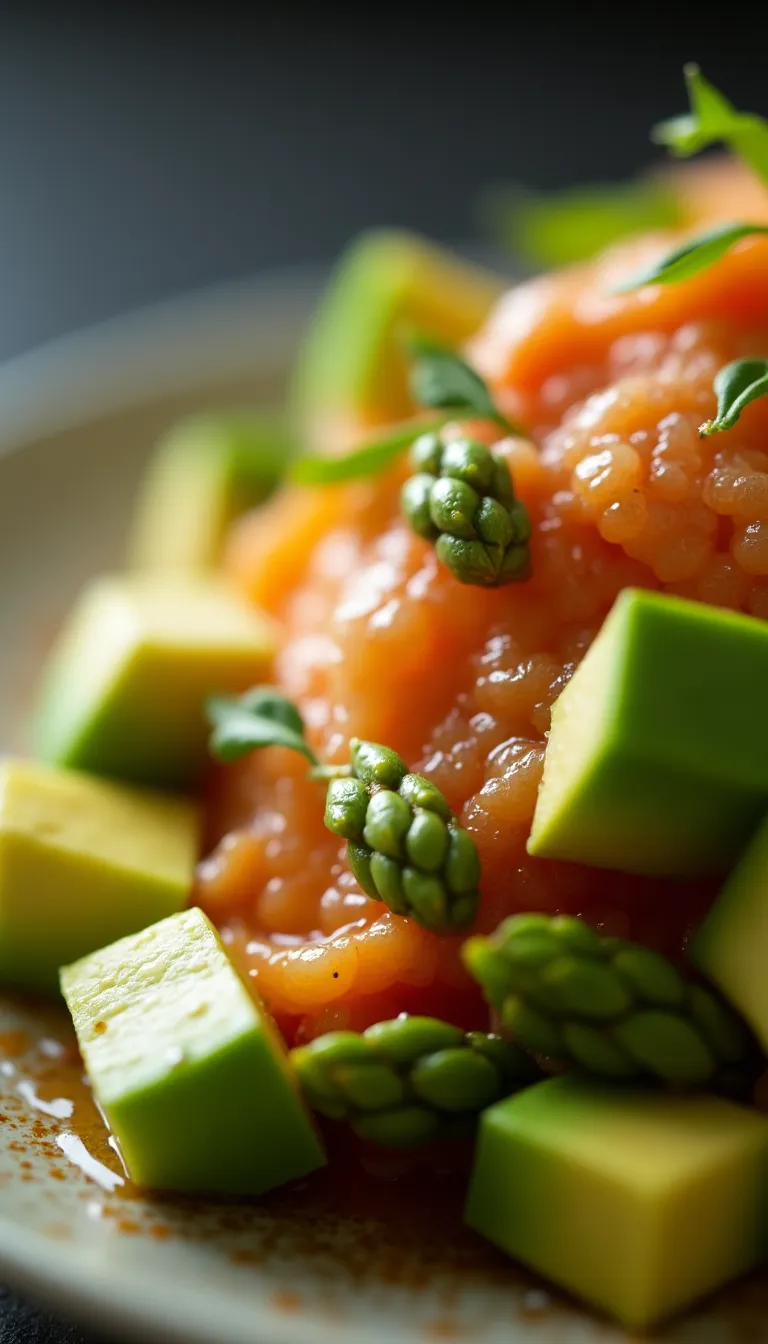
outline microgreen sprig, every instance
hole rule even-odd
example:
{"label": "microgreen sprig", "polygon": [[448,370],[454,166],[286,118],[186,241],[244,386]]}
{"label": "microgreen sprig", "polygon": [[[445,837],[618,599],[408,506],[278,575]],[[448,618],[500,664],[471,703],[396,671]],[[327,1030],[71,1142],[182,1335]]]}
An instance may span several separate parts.
{"label": "microgreen sprig", "polygon": [[[697,65],[689,63],[684,71],[690,104],[690,112],[659,123],[652,131],[652,139],[678,157],[688,157],[715,143],[725,143],[768,186],[768,122],[757,114],[739,112],[729,100],[704,77]],[[615,288],[614,293],[624,293],[649,284],[668,284],[686,280],[717,262],[738,242],[747,237],[768,234],[768,226],[737,221],[707,231],[675,247],[650,269],[632,277]]]}
{"label": "microgreen sprig", "polygon": [[737,242],[752,236],[768,235],[768,225],[740,223],[722,225],[689,239],[666,254],[650,268],[634,275],[614,288],[614,293],[627,293],[644,286],[657,284],[666,285],[689,279],[719,261]]}
{"label": "microgreen sprig", "polygon": [[746,358],[734,361],[720,369],[714,380],[714,387],[718,400],[717,412],[715,417],[701,425],[699,432],[703,438],[732,428],[739,419],[742,412],[750,403],[768,395],[768,360],[763,358]]}
{"label": "microgreen sprig", "polygon": [[706,79],[697,64],[685,65],[684,72],[690,103],[690,113],[668,119],[658,124],[652,131],[652,139],[678,157],[689,157],[715,143],[724,143],[751,168],[759,178],[768,185],[768,122],[759,115],[738,111],[729,100]]}
{"label": "microgreen sprig", "polygon": [[518,433],[519,429],[499,411],[485,382],[458,353],[425,335],[414,335],[406,342],[411,358],[411,390],[416,404],[427,410],[440,411],[435,417],[420,417],[401,422],[381,435],[340,457],[306,457],[295,462],[289,473],[294,483],[324,485],[374,476],[386,470],[421,433],[437,431],[455,417],[468,416],[493,420],[507,433]]}
{"label": "microgreen sprig", "polygon": [[210,753],[223,763],[233,763],[258,748],[280,746],[299,752],[307,759],[312,767],[319,767],[319,760],[306,741],[304,721],[297,707],[272,686],[260,686],[250,690],[240,697],[211,696],[206,704],[206,712],[213,729],[210,740]]}
{"label": "microgreen sprig", "polygon": [[325,766],[307,744],[303,719],[297,708],[273,686],[260,686],[239,697],[212,697],[205,706],[213,731],[209,743],[212,756],[229,764],[257,749],[272,746],[286,747],[301,753],[310,764],[309,777],[327,783],[324,823],[329,831],[347,841],[348,863],[362,890],[373,899],[383,901],[393,913],[406,916],[437,933],[454,933],[472,923],[478,906],[480,866],[477,849],[471,836],[459,825],[442,793],[430,780],[411,772],[395,751],[379,744],[351,738],[349,764]]}
{"label": "microgreen sprig", "polygon": [[432,409],[448,409],[452,415],[466,414],[495,421],[507,434],[516,432],[515,426],[499,411],[485,382],[456,352],[424,335],[415,335],[407,342],[412,359],[410,385],[413,397],[418,405]]}

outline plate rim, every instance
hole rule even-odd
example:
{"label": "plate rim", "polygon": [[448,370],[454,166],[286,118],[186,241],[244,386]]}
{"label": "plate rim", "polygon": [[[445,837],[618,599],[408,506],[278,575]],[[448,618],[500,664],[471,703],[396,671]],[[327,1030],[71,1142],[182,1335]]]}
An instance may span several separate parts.
{"label": "plate rim", "polygon": [[[239,1309],[232,1321],[221,1322],[220,1302],[214,1305],[205,1289],[185,1283],[171,1304],[167,1296],[160,1301],[146,1295],[147,1281],[141,1272],[123,1267],[116,1282],[105,1272],[104,1277],[93,1275],[84,1267],[76,1244],[70,1252],[66,1244],[18,1225],[0,1213],[0,1271],[10,1287],[32,1297],[37,1303],[61,1313],[70,1323],[102,1326],[129,1339],[154,1339],[181,1344],[210,1344],[213,1339],[222,1344],[302,1344],[342,1344],[351,1331],[355,1344],[381,1344],[382,1336],[363,1323],[322,1322],[315,1317],[302,1319],[302,1312],[287,1314],[272,1307],[263,1297],[255,1297],[245,1320]],[[400,1335],[403,1344],[410,1344],[406,1336]],[[40,1257],[41,1243],[44,1247],[44,1259]],[[79,1314],[73,1318],[73,1307]]]}
{"label": "plate rim", "polygon": [[329,270],[326,265],[307,263],[258,272],[248,277],[201,288],[132,309],[56,337],[0,363],[0,457],[25,448],[29,443],[192,389],[200,382],[225,384],[256,369],[266,379],[283,374]]}

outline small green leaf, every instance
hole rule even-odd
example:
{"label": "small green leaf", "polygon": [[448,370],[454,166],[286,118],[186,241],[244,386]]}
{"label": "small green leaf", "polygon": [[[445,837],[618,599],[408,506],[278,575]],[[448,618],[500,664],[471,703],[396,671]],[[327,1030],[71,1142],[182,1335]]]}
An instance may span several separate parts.
{"label": "small green leaf", "polygon": [[209,744],[210,753],[222,762],[231,764],[259,747],[282,746],[299,752],[315,767],[319,761],[305,740],[303,720],[297,708],[274,687],[264,686],[251,689],[240,697],[212,696],[206,703],[206,713],[213,729]]}
{"label": "small green leaf", "polygon": [[738,111],[702,74],[697,65],[693,64],[685,67],[685,75],[690,103],[690,113],[669,119],[656,126],[652,132],[652,139],[680,157],[689,157],[715,143],[724,143],[748,165],[764,182],[768,183],[768,123],[760,116]]}
{"label": "small green leaf", "polygon": [[413,359],[411,374],[411,393],[418,404],[431,409],[450,408],[453,414],[468,413],[483,418],[491,419],[510,432],[517,432],[515,428],[498,410],[484,381],[455,351],[443,346],[426,336],[415,335],[407,343]]}
{"label": "small green leaf", "polygon": [[768,360],[757,358],[736,360],[720,369],[714,380],[714,389],[719,399],[715,418],[701,425],[699,432],[704,437],[732,428],[736,423],[745,407],[754,401],[768,395]]}
{"label": "small green leaf", "polygon": [[758,235],[768,235],[768,225],[736,223],[722,225],[699,235],[674,248],[652,267],[632,277],[614,288],[613,293],[625,293],[647,285],[658,284],[670,284],[686,280],[719,261],[735,243],[746,237]]}
{"label": "small green leaf", "polygon": [[333,484],[375,475],[385,470],[414,439],[422,433],[438,429],[450,419],[450,415],[426,419],[419,417],[399,423],[386,433],[343,456],[333,457],[307,457],[298,459],[289,470],[289,479],[298,484],[311,485]]}
{"label": "small green leaf", "polygon": [[455,417],[471,415],[494,420],[509,433],[521,432],[499,412],[482,378],[454,352],[424,336],[414,336],[406,343],[413,358],[411,386],[415,401],[426,409],[439,410],[442,414],[431,417],[422,416],[400,422],[384,433],[343,456],[299,458],[288,471],[288,478],[295,483],[305,485],[328,485],[373,476],[387,469],[418,436],[436,431]]}
{"label": "small green leaf", "polygon": [[517,258],[521,258],[533,266],[546,269],[568,265],[591,258],[613,243],[636,234],[680,225],[681,213],[677,198],[669,188],[648,178],[629,181],[573,187],[558,191],[540,192],[520,187],[498,188],[489,194],[481,208],[486,229]]}

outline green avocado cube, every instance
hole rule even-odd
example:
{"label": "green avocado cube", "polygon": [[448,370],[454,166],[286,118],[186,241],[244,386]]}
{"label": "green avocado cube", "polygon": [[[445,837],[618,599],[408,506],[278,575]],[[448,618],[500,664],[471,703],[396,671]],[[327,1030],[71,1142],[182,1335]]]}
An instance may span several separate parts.
{"label": "green avocado cube", "polygon": [[306,438],[316,447],[336,448],[368,427],[389,422],[414,412],[408,388],[407,361],[401,338],[411,329],[423,330],[453,346],[461,344],[477,331],[503,287],[502,279],[408,232],[377,231],[360,235],[342,255],[322,297],[299,359],[293,390],[294,407]]}
{"label": "green avocado cube", "polygon": [[256,1195],[313,1171],[325,1163],[322,1147],[289,1065],[287,1051],[264,1009],[254,1000],[228,958],[214,928],[201,910],[191,908],[62,969],[61,983],[96,1099],[114,1135],[132,1180],[148,1189]]}
{"label": "green avocado cube", "polygon": [[732,872],[689,946],[688,952],[691,959],[748,1021],[764,1048],[768,1051],[768,817],[758,829],[740,861]]}
{"label": "green avocado cube", "polygon": [[768,1206],[768,1118],[715,1097],[624,1090],[564,1076],[537,1085],[491,1107],[482,1117],[466,1210],[466,1222],[512,1256],[633,1329],[649,1328],[764,1260]]}
{"label": "green avocado cube", "polygon": [[0,982],[40,992],[58,993],[58,966],[182,909],[189,899],[199,847],[199,810],[188,801],[129,788],[122,785],[21,760],[4,759],[0,764]]}
{"label": "green avocado cube", "polygon": [[625,590],[618,598],[591,648],[554,706],[542,781],[528,844],[530,854],[639,873],[685,877],[727,870],[740,852],[768,804],[768,718],[763,710],[768,681],[768,622],[654,592]]}
{"label": "green avocado cube", "polygon": [[51,656],[44,679],[35,725],[36,754],[46,762],[160,788],[186,790],[197,786],[206,768],[208,731],[203,703],[210,692],[241,692],[266,677],[275,646],[273,623],[211,578],[146,574],[98,579],[83,591]]}
{"label": "green avocado cube", "polygon": [[176,426],[161,440],[149,462],[138,495],[129,544],[129,563],[132,568],[159,571],[195,572],[212,570],[220,556],[227,530],[235,517],[262,502],[277,484],[293,451],[288,431],[276,416],[242,414],[198,417]]}

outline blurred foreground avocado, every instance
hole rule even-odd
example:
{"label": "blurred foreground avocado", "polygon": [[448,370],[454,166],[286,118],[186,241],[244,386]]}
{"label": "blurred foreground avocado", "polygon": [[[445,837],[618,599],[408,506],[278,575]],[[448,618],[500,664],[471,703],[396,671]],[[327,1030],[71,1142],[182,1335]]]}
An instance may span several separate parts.
{"label": "blurred foreground avocado", "polygon": [[30,762],[7,759],[0,763],[0,982],[44,993],[57,993],[59,965],[180,911],[189,899],[199,847],[200,812],[192,802],[132,788],[71,771],[61,771]]}
{"label": "blurred foreground avocado", "polygon": [[215,930],[201,910],[192,908],[99,951],[62,970],[61,982],[96,1099],[112,1130],[132,1179],[143,1188],[257,1195],[325,1165],[324,1152],[276,1029],[230,962]]}
{"label": "blurred foreground avocado", "polygon": [[768,818],[766,818],[738,864],[733,870],[690,944],[689,953],[693,962],[721,991],[751,1025],[763,1048],[768,1050]]}
{"label": "blurred foreground avocado", "polygon": [[175,426],[158,444],[146,468],[137,499],[128,550],[129,567],[142,570],[190,572],[214,569],[229,525],[239,515],[262,502],[278,484],[293,453],[293,441],[284,423],[276,415],[254,414],[199,416]]}
{"label": "blurred foreground avocado", "polygon": [[36,755],[50,763],[163,789],[190,790],[200,783],[207,764],[207,726],[203,708],[206,697],[216,691],[239,692],[266,677],[276,645],[272,622],[213,578],[144,574],[96,579],[81,594],[48,661],[35,722]]}
{"label": "blurred foreground avocado", "polygon": [[294,410],[304,438],[315,449],[348,447],[368,429],[408,416],[414,407],[408,390],[407,361],[400,339],[412,329],[423,330],[450,346],[460,345],[478,329],[503,287],[503,279],[405,231],[377,231],[361,235],[343,254],[324,292],[300,356],[293,391]]}
{"label": "blurred foreground avocado", "polygon": [[482,1115],[465,1217],[468,1224],[514,1257],[633,1329],[647,1329],[765,1260],[765,1211],[768,1188],[768,1118],[713,1096],[679,1096],[619,1088],[566,1076],[546,1081],[495,1104]]}

